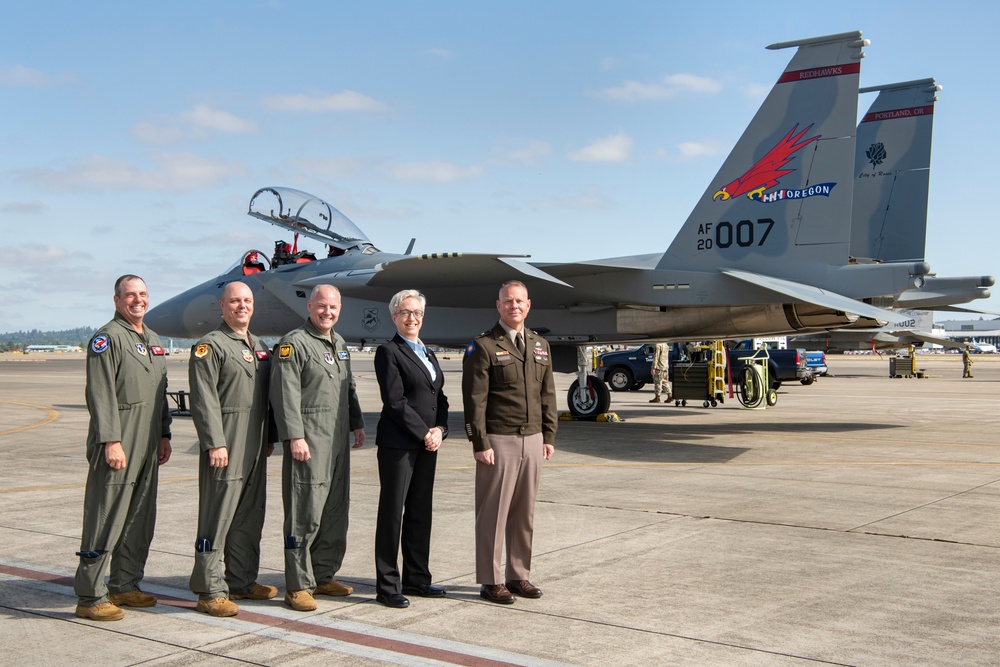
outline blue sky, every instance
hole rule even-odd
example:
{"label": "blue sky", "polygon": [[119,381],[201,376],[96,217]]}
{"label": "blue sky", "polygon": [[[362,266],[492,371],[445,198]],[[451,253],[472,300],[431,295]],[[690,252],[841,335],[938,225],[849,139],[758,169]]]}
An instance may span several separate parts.
{"label": "blue sky", "polygon": [[[996,213],[999,97],[994,79],[997,5],[965,2],[714,3],[618,2],[179,2],[166,3],[55,2],[10,3],[0,53],[0,218],[6,239],[0,271],[0,331],[97,326],[110,319],[112,283],[123,272],[139,273],[147,279],[152,305],[226,270],[249,247],[270,251],[280,231],[245,215],[250,197],[260,186],[281,185],[308,191],[339,207],[382,250],[402,253],[415,235],[415,252],[489,252],[529,254],[538,261],[569,261],[664,251],[793,53],[764,50],[771,43],[859,29],[872,41],[862,65],[862,87],[934,76],[943,87],[936,110],[926,259],[939,275],[1000,274]],[[1000,311],[994,298],[975,305]],[[861,111],[875,98],[865,94]]]}

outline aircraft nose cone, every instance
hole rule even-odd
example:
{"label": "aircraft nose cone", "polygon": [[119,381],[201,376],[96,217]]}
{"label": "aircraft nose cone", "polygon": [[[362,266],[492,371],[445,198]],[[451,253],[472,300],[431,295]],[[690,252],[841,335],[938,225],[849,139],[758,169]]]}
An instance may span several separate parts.
{"label": "aircraft nose cone", "polygon": [[148,311],[144,319],[145,323],[158,334],[162,336],[197,338],[216,327],[221,319],[221,312],[218,306],[218,298],[196,288],[183,293],[172,298]]}

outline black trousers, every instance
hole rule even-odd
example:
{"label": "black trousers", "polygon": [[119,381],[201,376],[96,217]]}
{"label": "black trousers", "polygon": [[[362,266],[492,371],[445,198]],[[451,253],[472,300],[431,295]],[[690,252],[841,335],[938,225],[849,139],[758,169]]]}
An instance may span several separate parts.
{"label": "black trousers", "polygon": [[[437,453],[422,449],[396,449],[380,446],[377,452],[380,486],[380,491],[375,540],[376,588],[378,593],[388,595],[401,592],[403,586],[415,586],[431,583],[431,574],[428,566],[432,520],[433,492]],[[402,545],[403,568],[401,577],[398,567],[398,555]]]}

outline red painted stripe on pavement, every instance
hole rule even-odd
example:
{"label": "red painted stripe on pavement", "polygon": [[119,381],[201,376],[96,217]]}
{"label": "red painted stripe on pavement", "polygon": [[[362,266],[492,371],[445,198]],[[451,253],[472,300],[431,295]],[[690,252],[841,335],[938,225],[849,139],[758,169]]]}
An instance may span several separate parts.
{"label": "red painted stripe on pavement", "polygon": [[[466,667],[517,667],[515,663],[510,663],[402,641],[367,635],[362,633],[316,625],[302,621],[291,621],[241,608],[236,619],[261,625],[339,641],[366,647],[436,660]],[[73,578],[34,570],[0,564],[0,573],[26,579],[60,584],[72,587]],[[157,595],[158,602],[169,606],[194,610],[197,601],[183,599],[165,595]]]}

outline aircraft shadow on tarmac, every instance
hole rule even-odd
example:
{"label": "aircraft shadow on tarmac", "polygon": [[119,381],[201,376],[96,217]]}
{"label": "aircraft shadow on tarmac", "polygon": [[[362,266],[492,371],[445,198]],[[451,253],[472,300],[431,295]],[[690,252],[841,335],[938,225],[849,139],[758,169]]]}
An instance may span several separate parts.
{"label": "aircraft shadow on tarmac", "polygon": [[[560,425],[556,442],[557,450],[624,462],[682,463],[724,463],[735,459],[752,449],[753,443],[767,441],[769,434],[782,435],[825,435],[895,428],[899,426],[866,422],[813,422],[754,425],[750,427],[743,424],[669,425],[642,423],[631,424],[623,428],[617,425],[598,425],[582,422],[565,422]],[[746,443],[751,446],[733,446],[696,443],[706,440],[717,441],[721,438],[729,438],[740,445]],[[601,430],[599,434],[593,430],[595,426]]]}

